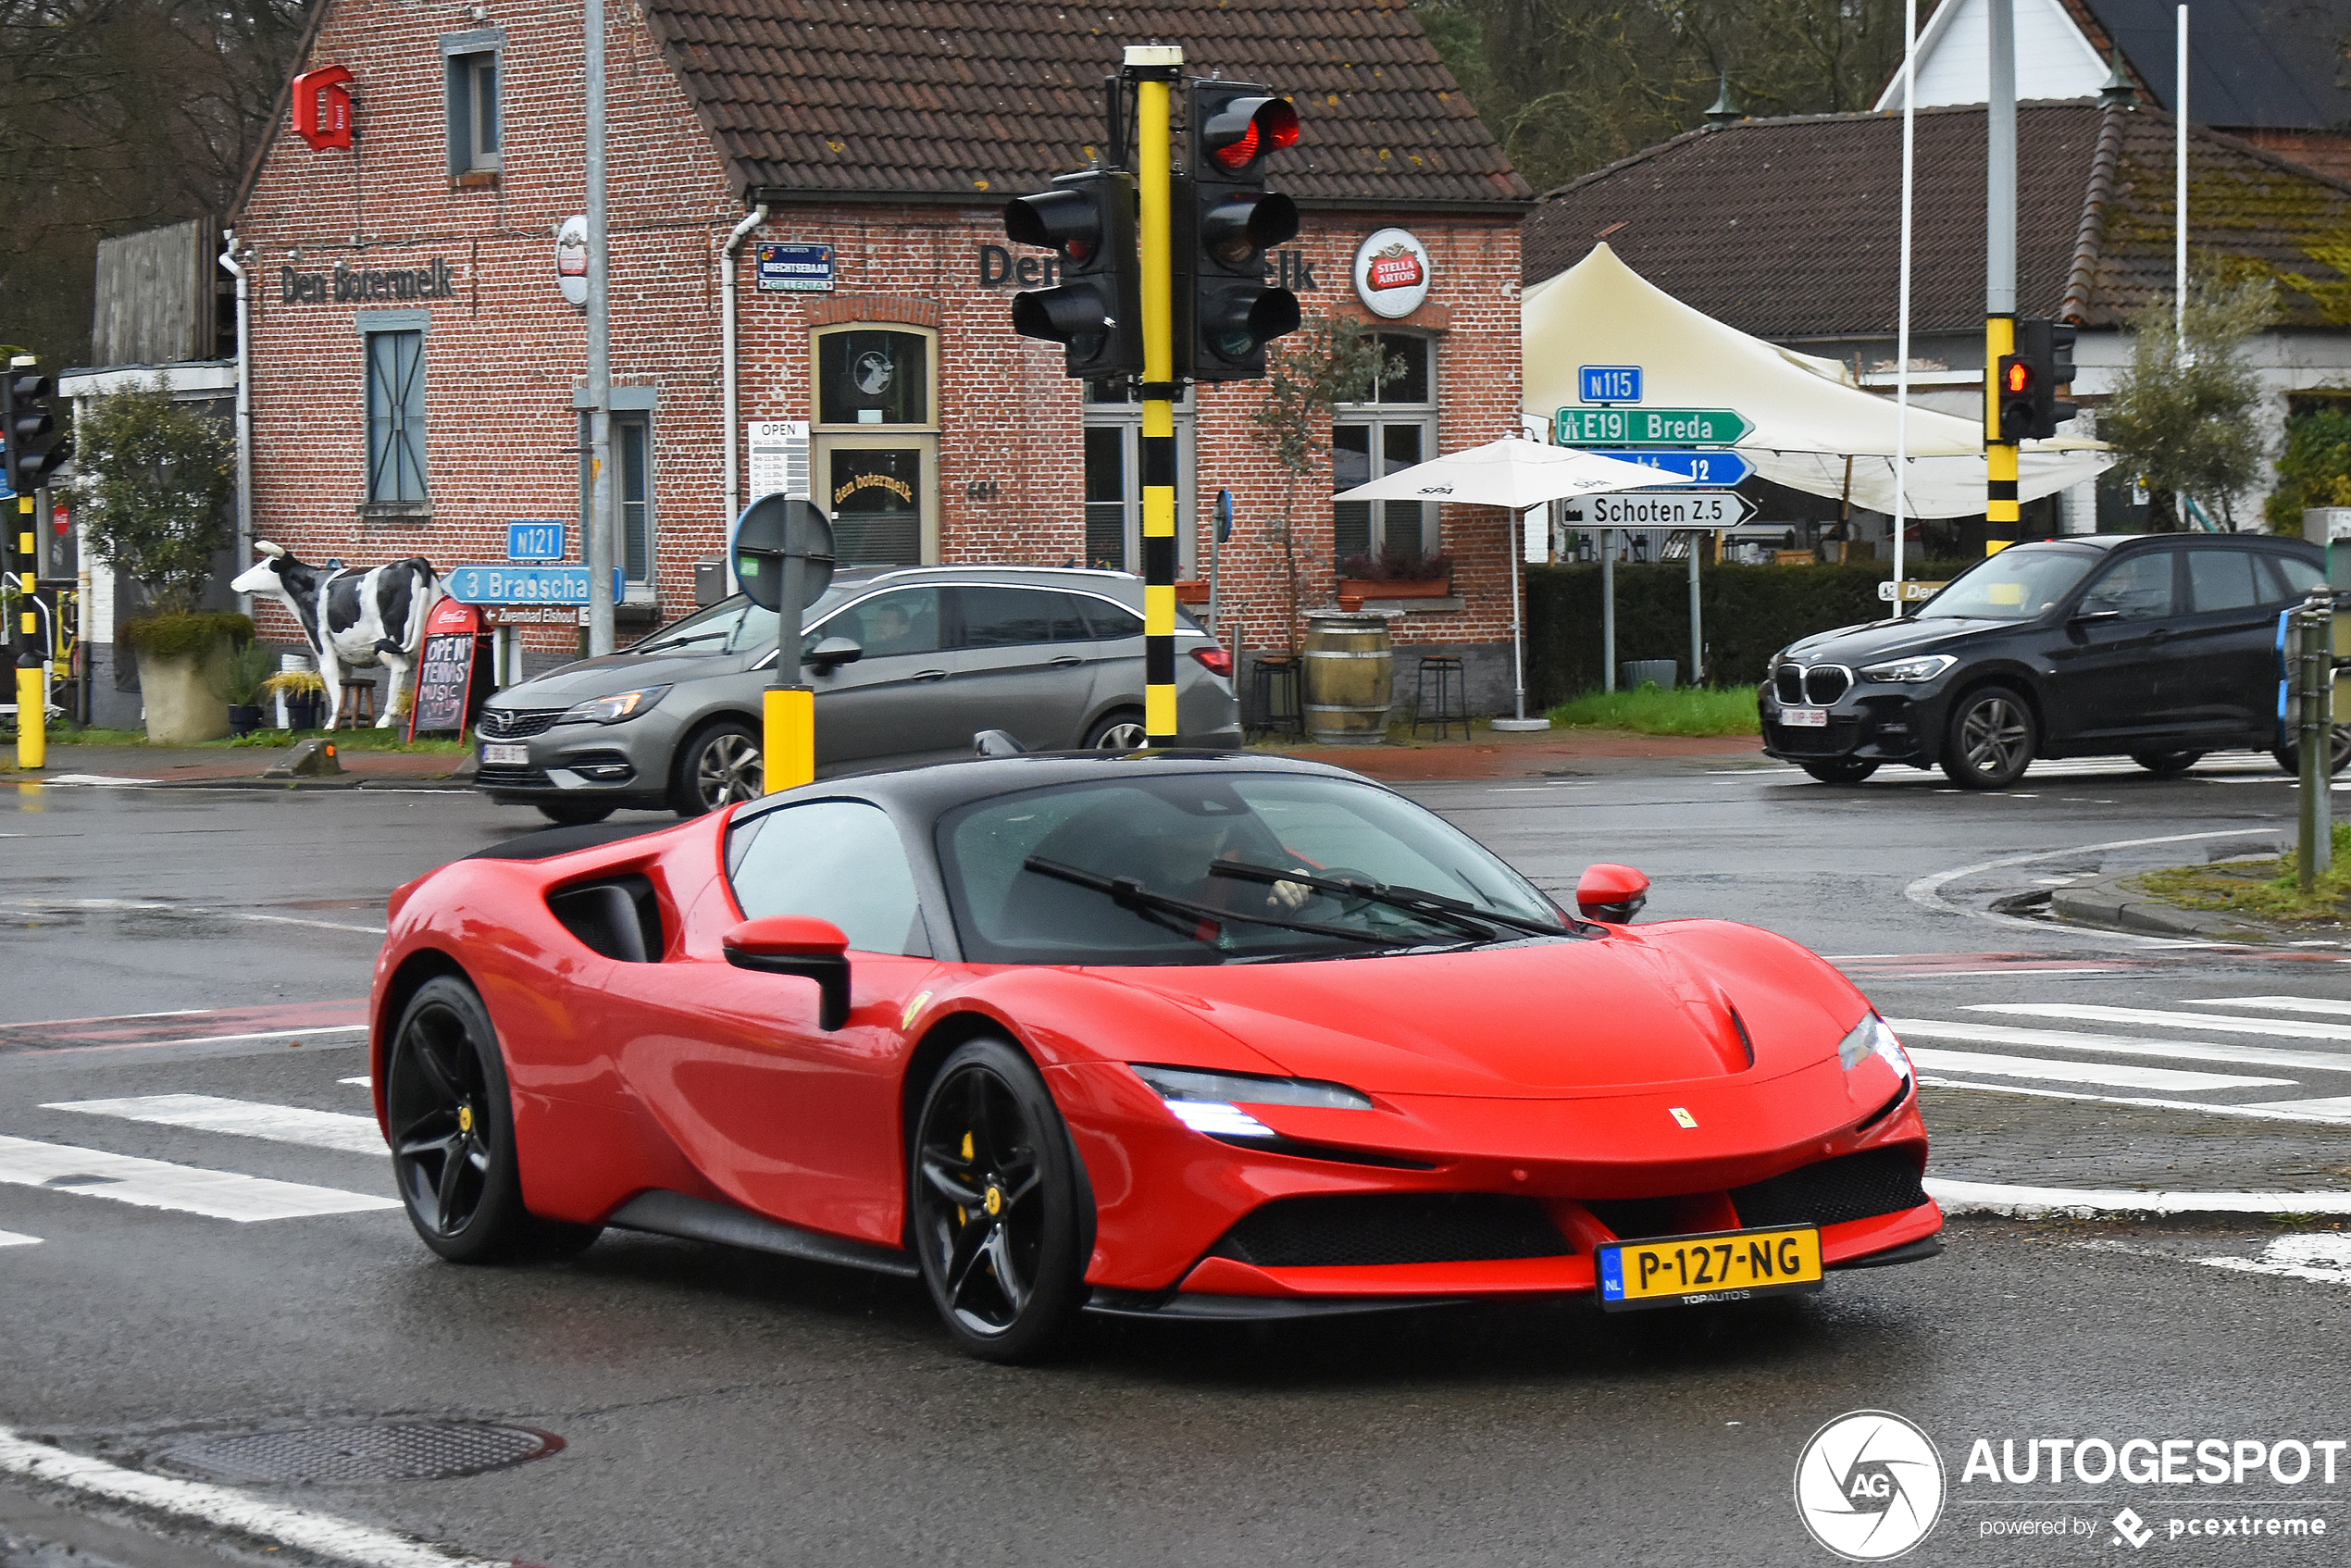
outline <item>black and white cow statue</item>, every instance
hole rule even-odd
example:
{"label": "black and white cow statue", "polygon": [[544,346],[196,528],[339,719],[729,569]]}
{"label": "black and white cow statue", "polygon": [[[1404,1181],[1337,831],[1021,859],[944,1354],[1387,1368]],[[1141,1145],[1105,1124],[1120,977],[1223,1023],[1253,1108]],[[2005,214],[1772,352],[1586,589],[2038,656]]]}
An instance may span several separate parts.
{"label": "black and white cow statue", "polygon": [[276,594],[295,615],[316,656],[325,686],[327,728],[334,728],[342,696],[342,672],[346,667],[382,664],[392,674],[377,728],[392,725],[402,691],[416,662],[427,618],[441,591],[435,568],[423,557],[411,557],[367,568],[313,566],[300,561],[275,543],[259,540],[254,548],[264,557],[230,585],[237,593]]}

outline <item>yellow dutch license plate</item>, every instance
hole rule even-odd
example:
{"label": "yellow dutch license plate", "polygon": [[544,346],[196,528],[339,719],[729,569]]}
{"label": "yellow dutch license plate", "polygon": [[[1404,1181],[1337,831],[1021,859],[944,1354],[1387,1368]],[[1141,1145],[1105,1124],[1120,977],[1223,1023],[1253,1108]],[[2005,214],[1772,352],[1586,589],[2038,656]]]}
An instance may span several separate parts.
{"label": "yellow dutch license plate", "polygon": [[1663,1238],[1603,1244],[1594,1254],[1599,1302],[1604,1310],[1620,1311],[1754,1299],[1769,1295],[1821,1289],[1824,1276],[1819,1230],[1813,1226],[1793,1226]]}

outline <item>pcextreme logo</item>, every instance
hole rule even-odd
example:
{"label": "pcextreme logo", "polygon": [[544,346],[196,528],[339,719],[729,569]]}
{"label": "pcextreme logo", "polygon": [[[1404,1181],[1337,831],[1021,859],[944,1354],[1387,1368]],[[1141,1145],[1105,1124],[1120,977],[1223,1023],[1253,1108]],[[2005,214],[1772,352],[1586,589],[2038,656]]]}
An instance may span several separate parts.
{"label": "pcextreme logo", "polygon": [[1797,1511],[1812,1537],[1835,1555],[1856,1562],[1882,1562],[1900,1556],[1926,1537],[1940,1518],[1947,1482],[1940,1455],[1922,1430],[1901,1416],[1880,1411],[1859,1411],[1837,1417],[1819,1429],[1805,1445],[1796,1467],[1794,1487]]}

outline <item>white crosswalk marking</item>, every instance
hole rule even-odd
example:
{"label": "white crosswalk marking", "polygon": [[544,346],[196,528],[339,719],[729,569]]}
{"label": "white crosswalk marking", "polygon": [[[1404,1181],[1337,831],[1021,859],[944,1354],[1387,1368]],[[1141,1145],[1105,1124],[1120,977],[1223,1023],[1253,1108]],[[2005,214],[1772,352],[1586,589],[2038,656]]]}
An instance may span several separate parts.
{"label": "white crosswalk marking", "polygon": [[2063,1002],[1998,1002],[1968,1004],[1969,1011],[2063,1020],[2196,1028],[2228,1033],[2242,1033],[2284,1038],[2351,1041],[2351,1025],[2330,1025],[2286,1019],[2249,1019],[2171,1010]]}
{"label": "white crosswalk marking", "polygon": [[1963,1021],[1902,1017],[1886,1021],[1906,1040],[1913,1036],[1974,1043],[2102,1052],[2109,1054],[2328,1072],[2351,1072],[2351,1054],[2220,1042],[2174,1040]]}
{"label": "white crosswalk marking", "polygon": [[1922,1071],[1963,1072],[2170,1091],[2200,1091],[2290,1084],[2295,1080],[2223,1075],[2121,1064],[2085,1063],[1980,1053],[1915,1046],[1908,1048],[1914,1063]]}
{"label": "white crosswalk marking", "polygon": [[0,1136],[0,1182],[103,1198],[141,1206],[247,1223],[258,1221],[397,1208],[400,1201],[392,1198],[180,1165],[104,1151]]}
{"label": "white crosswalk marking", "polygon": [[373,1087],[371,1077],[367,1075],[340,1077],[337,1081],[341,1084],[367,1088]]}
{"label": "white crosswalk marking", "polygon": [[139,1122],[198,1129],[377,1156],[386,1154],[385,1140],[373,1117],[192,1094],[167,1095],[54,1102],[43,1108],[119,1117]]}
{"label": "white crosswalk marking", "polygon": [[39,1244],[43,1238],[13,1232],[0,1231],[0,1247]]}
{"label": "white crosswalk marking", "polygon": [[2255,1102],[2248,1108],[2259,1110],[2290,1111],[2296,1114],[2351,1123],[2351,1097],[2330,1097],[2281,1101]]}
{"label": "white crosswalk marking", "polygon": [[2351,1002],[2289,996],[2260,996],[2196,1000],[2194,1005],[2202,1007],[2220,1006],[2256,1008],[2325,1015],[2351,1017]]}

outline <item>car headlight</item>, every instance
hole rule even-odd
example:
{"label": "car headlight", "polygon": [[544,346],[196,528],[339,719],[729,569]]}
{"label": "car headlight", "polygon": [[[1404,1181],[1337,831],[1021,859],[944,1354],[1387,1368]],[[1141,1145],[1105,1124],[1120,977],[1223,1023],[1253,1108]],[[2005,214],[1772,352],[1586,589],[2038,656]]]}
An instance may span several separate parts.
{"label": "car headlight", "polygon": [[1194,1130],[1213,1137],[1273,1138],[1279,1135],[1240,1108],[1242,1103],[1355,1110],[1373,1110],[1373,1101],[1358,1090],[1336,1083],[1222,1073],[1178,1067],[1130,1064],[1131,1070],[1163,1098],[1171,1113]]}
{"label": "car headlight", "polygon": [[1866,1015],[1838,1044],[1839,1060],[1847,1071],[1852,1071],[1873,1055],[1884,1061],[1906,1080],[1915,1079],[1914,1068],[1897,1036],[1874,1011]]}
{"label": "car headlight", "polygon": [[576,704],[566,712],[557,722],[566,724],[590,722],[613,725],[632,718],[653,707],[670,688],[665,684],[639,689],[593,699]]}
{"label": "car headlight", "polygon": [[1934,654],[1897,660],[1864,667],[1859,672],[1863,678],[1874,681],[1893,683],[1921,683],[1937,678],[1959,662],[1954,655]]}

